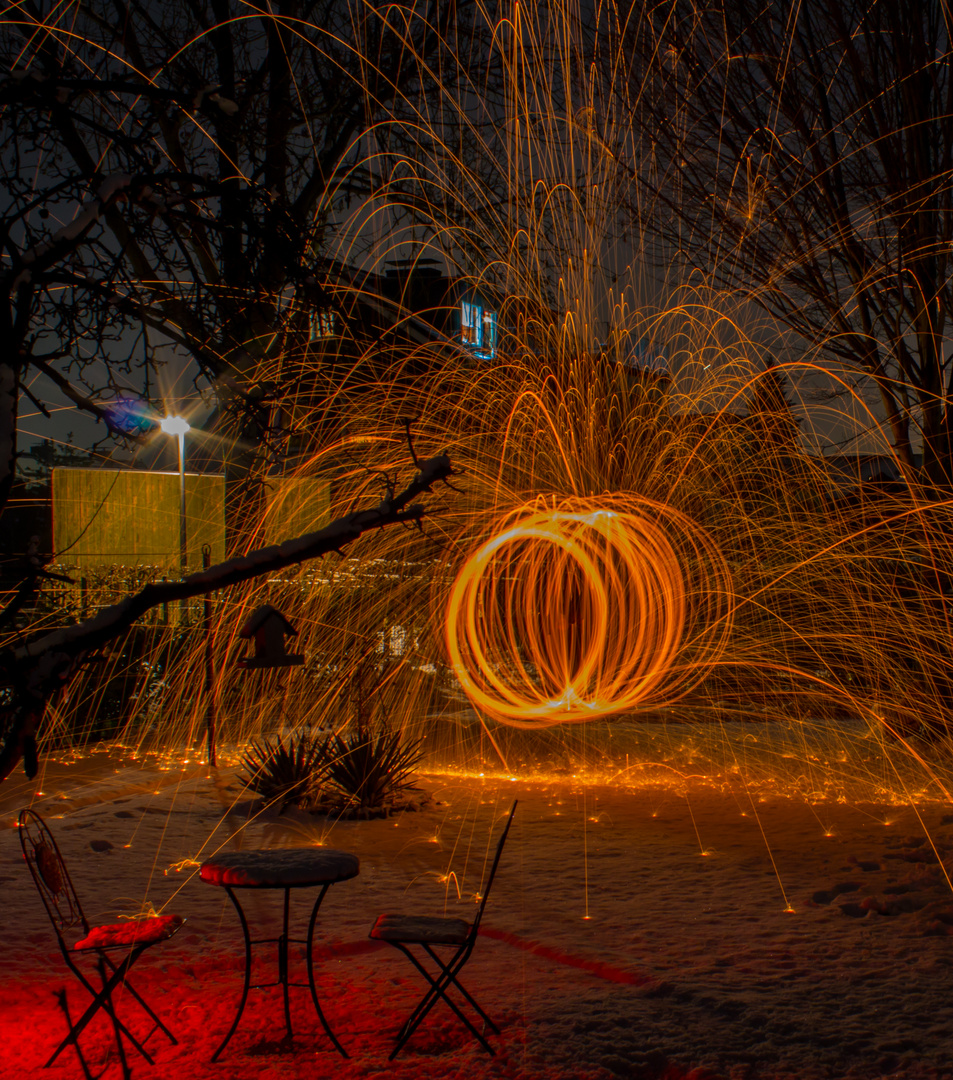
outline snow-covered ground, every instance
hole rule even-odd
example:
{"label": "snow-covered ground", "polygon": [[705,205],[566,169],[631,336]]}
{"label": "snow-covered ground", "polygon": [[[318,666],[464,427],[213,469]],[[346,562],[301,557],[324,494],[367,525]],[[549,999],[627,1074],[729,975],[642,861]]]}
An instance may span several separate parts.
{"label": "snow-covered ground", "polygon": [[[13,777],[0,788],[0,890],[3,902],[0,1067],[2,1077],[83,1077],[77,1054],[68,1048],[50,1071],[41,1068],[66,1028],[54,993],[65,986],[73,1016],[86,1006],[86,992],[67,972],[20,852],[15,822],[18,808],[33,803],[54,829],[91,922],[141,911],[145,902],[188,919],[178,936],[144,955],[133,979],[178,1036],[177,1047],[154,1034],[155,1068],[132,1056],[134,1076],[243,1079],[327,1077],[727,1078],[734,1080],[953,1076],[953,896],[946,868],[953,866],[953,809],[936,802],[918,808],[806,801],[764,793],[751,798],[742,783],[680,778],[628,787],[602,785],[567,775],[535,780],[427,774],[421,783],[437,805],[387,820],[333,822],[298,811],[260,814],[230,772],[179,761],[172,769],[97,752],[67,763],[49,762],[37,784]],[[199,880],[195,865],[217,848],[250,848],[325,844],[360,856],[361,875],[331,888],[319,919],[318,985],[325,1011],[351,1059],[341,1060],[318,1027],[306,990],[291,991],[296,1047],[284,1048],[280,994],[254,990],[240,1027],[218,1064],[208,1061],[231,1020],[241,987],[238,920],[224,892]],[[368,931],[381,911],[471,912],[493,832],[515,797],[521,802],[465,983],[501,1027],[491,1059],[440,1004],[394,1063],[387,1062],[395,1031],[422,991],[422,983],[399,953],[368,941]],[[250,892],[243,898],[256,934],[274,933],[280,918],[280,893]],[[107,1077],[119,1076],[110,1027],[101,1022],[81,1042],[94,1075],[112,1053]],[[138,1033],[149,1029],[127,999],[121,1011]],[[310,911],[306,891],[292,896],[299,923]],[[270,979],[273,954],[262,949],[261,978]]]}

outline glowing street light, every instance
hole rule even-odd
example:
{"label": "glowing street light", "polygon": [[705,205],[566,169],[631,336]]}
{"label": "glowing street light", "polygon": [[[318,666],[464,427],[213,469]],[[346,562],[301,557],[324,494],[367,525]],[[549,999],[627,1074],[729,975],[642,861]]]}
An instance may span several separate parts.
{"label": "glowing street light", "polygon": [[176,416],[169,416],[162,419],[160,426],[166,434],[177,435],[182,437],[189,432],[190,426],[184,417]]}
{"label": "glowing street light", "polygon": [[178,442],[179,483],[180,491],[180,569],[182,577],[185,576],[187,565],[187,540],[184,453],[184,439],[191,427],[182,416],[167,416],[160,421],[161,431],[171,436],[177,436]]}

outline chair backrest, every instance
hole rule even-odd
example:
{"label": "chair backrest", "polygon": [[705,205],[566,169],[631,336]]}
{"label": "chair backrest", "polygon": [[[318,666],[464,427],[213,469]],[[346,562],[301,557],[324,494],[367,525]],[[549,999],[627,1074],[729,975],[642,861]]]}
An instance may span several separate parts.
{"label": "chair backrest", "polygon": [[89,932],[89,927],[60,851],[49,829],[39,814],[32,810],[22,809],[18,819],[20,841],[27,864],[58,937],[61,947],[65,948],[64,933],[80,927],[85,937]]}
{"label": "chair backrest", "polygon": [[491,867],[483,888],[480,903],[475,917],[471,925],[471,938],[475,937],[479,926],[489,893],[499,865],[504,847],[517,805],[519,800],[514,800],[501,835],[498,842]]}

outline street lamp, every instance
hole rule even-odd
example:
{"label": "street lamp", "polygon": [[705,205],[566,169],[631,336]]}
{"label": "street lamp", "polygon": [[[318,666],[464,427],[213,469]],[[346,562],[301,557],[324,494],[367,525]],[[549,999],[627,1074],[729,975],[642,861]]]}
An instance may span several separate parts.
{"label": "street lamp", "polygon": [[184,458],[184,439],[191,427],[182,416],[167,416],[161,420],[160,426],[162,431],[169,435],[177,436],[178,442],[178,453],[180,500],[180,527],[179,531],[180,565],[181,576],[185,577],[187,565],[187,539]]}
{"label": "street lamp", "polygon": [[[190,430],[190,426],[183,416],[167,416],[160,421],[161,431],[171,436],[177,436],[178,449],[180,503],[180,525],[179,536],[181,577],[185,579],[187,566],[187,521],[186,514],[184,437]],[[211,611],[209,598],[206,594],[205,605],[205,627],[206,673],[208,755],[209,765],[214,767],[216,762],[215,749],[215,719],[211,643]],[[180,622],[183,627],[188,621],[188,600],[182,599],[180,606]],[[210,549],[208,545],[203,545],[203,567],[207,569],[210,562]]]}

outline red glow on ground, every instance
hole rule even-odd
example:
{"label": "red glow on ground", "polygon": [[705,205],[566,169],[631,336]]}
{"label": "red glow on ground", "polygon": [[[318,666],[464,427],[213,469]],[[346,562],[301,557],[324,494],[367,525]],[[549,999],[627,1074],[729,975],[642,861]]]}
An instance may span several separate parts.
{"label": "red glow on ground", "polygon": [[[503,1035],[495,1041],[497,1055],[490,1059],[444,1007],[438,1007],[394,1063],[386,1063],[393,1037],[422,990],[422,983],[409,976],[394,980],[392,967],[381,968],[379,973],[349,972],[346,961],[383,949],[378,941],[339,942],[315,950],[321,969],[319,991],[327,1018],[352,1057],[346,1061],[339,1058],[317,1025],[306,990],[293,990],[291,1000],[296,1039],[293,1049],[281,1044],[284,1029],[280,994],[274,990],[253,992],[237,1033],[217,1066],[209,1062],[236,1005],[242,961],[233,953],[192,957],[181,947],[140,963],[134,973],[136,987],[170,1026],[180,1043],[174,1047],[157,1033],[147,1043],[156,1063],[154,1069],[131,1053],[132,1074],[190,1080],[213,1076],[237,1080],[311,1079],[333,1075],[344,1080],[371,1075],[439,1080],[461,1077],[550,1080],[606,1080],[610,1074],[599,1067],[562,1069],[533,1059],[527,1052],[524,1017],[496,1014]],[[82,1077],[82,1069],[74,1049],[68,1048],[49,1071],[42,1066],[67,1029],[56,995],[65,987],[74,1019],[89,1001],[86,993],[51,952],[41,975],[24,970],[12,972],[0,987],[0,1057],[4,1077]],[[638,986],[652,985],[652,977],[574,955],[485,926],[482,935],[553,963],[569,966],[611,983]],[[101,1014],[81,1037],[82,1052],[94,1076],[106,1066],[106,1080],[121,1076],[111,1025]],[[118,1000],[120,1015],[140,1038],[148,1032],[148,1022],[129,1001]],[[690,1074],[667,1061],[642,1080],[678,1080]],[[476,979],[468,984],[492,1011],[491,992]]]}
{"label": "red glow on ground", "polygon": [[653,977],[644,973],[625,970],[604,962],[592,960],[570,954],[535,941],[522,939],[516,935],[486,926],[482,926],[480,931],[481,935],[504,942],[512,947],[524,950],[549,961],[578,969],[610,982],[626,985],[641,986],[652,986],[656,981]]}

